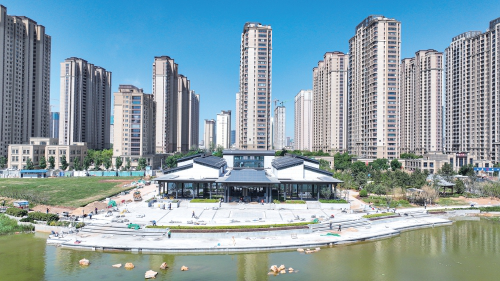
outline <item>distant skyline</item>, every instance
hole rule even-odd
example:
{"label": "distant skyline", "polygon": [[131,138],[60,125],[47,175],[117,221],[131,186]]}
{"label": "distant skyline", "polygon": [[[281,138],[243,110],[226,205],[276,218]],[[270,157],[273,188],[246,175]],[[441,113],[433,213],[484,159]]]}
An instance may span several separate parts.
{"label": "distant skyline", "polygon": [[[401,58],[413,57],[416,51],[423,49],[434,49],[441,52],[450,45],[452,37],[467,31],[475,30],[484,32],[490,21],[500,16],[500,5],[498,1],[421,1],[416,5],[398,1],[357,1],[355,5],[351,2],[316,1],[312,2],[288,1],[267,2],[262,5],[248,5],[243,2],[225,1],[186,1],[182,2],[164,1],[149,1],[144,3],[137,1],[103,2],[51,1],[19,1],[6,0],[1,4],[7,7],[7,14],[27,16],[46,27],[46,33],[52,37],[51,78],[51,111],[59,111],[60,68],[59,64],[69,57],[80,57],[112,72],[112,92],[117,92],[119,84],[131,84],[144,89],[146,93],[152,93],[152,65],[155,56],[168,55],[179,64],[179,72],[190,79],[192,88],[200,97],[200,120],[214,119],[220,110],[235,110],[235,94],[239,88],[239,68],[240,36],[245,22],[254,21],[273,27],[273,57],[272,100],[286,101],[285,105],[288,109],[286,124],[286,136],[293,137],[293,99],[301,89],[312,89],[312,69],[327,51],[348,51],[348,41],[354,34],[356,25],[370,15],[377,14],[396,19],[402,23]],[[200,126],[200,137],[203,133],[203,126]]]}

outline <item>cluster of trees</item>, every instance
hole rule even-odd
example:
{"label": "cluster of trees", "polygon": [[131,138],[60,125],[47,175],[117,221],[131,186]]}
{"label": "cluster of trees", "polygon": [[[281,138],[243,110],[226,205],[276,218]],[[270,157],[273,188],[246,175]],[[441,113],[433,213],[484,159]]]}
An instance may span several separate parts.
{"label": "cluster of trees", "polygon": [[275,156],[283,156],[287,153],[293,154],[296,155],[309,157],[314,156],[330,156],[330,154],[321,150],[313,152],[305,150],[288,150],[284,148],[282,150],[278,150],[275,152]]}
{"label": "cluster of trees", "polygon": [[223,157],[223,150],[224,148],[220,145],[216,147],[212,145],[210,145],[208,149],[201,149],[196,147],[192,147],[189,152],[185,153],[178,153],[168,157],[165,159],[164,166],[167,168],[173,168],[177,167],[177,160],[181,158],[190,156],[202,153],[205,154],[210,154],[217,157]]}

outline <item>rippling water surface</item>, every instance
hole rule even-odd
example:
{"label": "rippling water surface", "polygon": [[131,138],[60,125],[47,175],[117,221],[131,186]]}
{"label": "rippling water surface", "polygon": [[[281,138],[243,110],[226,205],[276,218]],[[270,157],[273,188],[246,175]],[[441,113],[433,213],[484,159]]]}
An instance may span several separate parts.
{"label": "rippling water surface", "polygon": [[[27,235],[13,235],[0,237],[0,280],[144,280],[144,273],[151,268],[159,273],[156,280],[340,280],[496,280],[500,277],[500,223],[486,220],[479,221],[457,221],[451,226],[440,227],[406,232],[397,237],[379,241],[326,248],[317,253],[306,255],[295,251],[233,254],[141,254],[75,251],[45,245],[46,236],[41,234]],[[300,271],[298,273],[268,276],[268,269],[272,264],[289,266]],[[112,268],[111,264],[131,262],[136,266],[132,271],[121,268]],[[77,262],[83,258],[91,260],[90,267],[80,267]],[[170,269],[163,271],[158,268],[163,261],[170,265]],[[182,265],[188,266],[190,270],[186,272],[179,271]]]}

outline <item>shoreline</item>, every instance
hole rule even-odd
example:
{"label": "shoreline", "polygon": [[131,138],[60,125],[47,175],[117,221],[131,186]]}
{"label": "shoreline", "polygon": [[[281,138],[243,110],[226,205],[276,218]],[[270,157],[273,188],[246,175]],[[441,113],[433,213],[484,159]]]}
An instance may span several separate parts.
{"label": "shoreline", "polygon": [[[150,254],[159,253],[216,253],[239,252],[254,252],[291,250],[299,248],[312,248],[351,244],[367,241],[372,241],[390,238],[399,235],[403,232],[424,228],[437,227],[451,225],[452,221],[447,219],[429,216],[414,218],[405,218],[387,222],[379,221],[366,227],[355,228],[351,227],[342,232],[335,232],[341,236],[320,236],[332,231],[326,230],[311,231],[307,233],[296,233],[296,238],[293,238],[294,230],[278,231],[267,231],[266,236],[255,236],[248,232],[236,237],[235,233],[223,233],[200,238],[179,237],[179,234],[173,235],[172,239],[167,238],[159,232],[157,236],[152,235],[142,236],[138,233],[134,235],[124,235],[118,239],[111,235],[102,234],[92,235],[69,236],[62,239],[52,238],[47,239],[47,244],[63,248],[83,251],[126,252]],[[75,245],[77,240],[82,242]]]}

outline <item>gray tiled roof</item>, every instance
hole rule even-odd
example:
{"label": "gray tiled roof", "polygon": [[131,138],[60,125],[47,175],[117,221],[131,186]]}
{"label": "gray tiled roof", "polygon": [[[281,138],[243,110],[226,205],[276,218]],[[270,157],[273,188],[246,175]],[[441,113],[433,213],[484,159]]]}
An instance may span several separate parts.
{"label": "gray tiled roof", "polygon": [[319,164],[319,160],[314,159],[304,156],[296,155],[292,154],[291,156],[296,158],[301,159],[305,161],[311,162],[312,163]]}
{"label": "gray tiled roof", "polygon": [[243,169],[241,170],[232,170],[229,176],[218,180],[217,182],[234,183],[254,183],[261,184],[259,183],[266,184],[279,183],[278,179],[272,178],[267,176],[264,170]]}
{"label": "gray tiled roof", "polygon": [[201,157],[195,158],[193,159],[194,163],[195,163],[206,166],[219,169],[220,168],[226,165],[226,162],[224,158],[222,158],[214,156],[209,156],[205,157]]}
{"label": "gray tiled roof", "polygon": [[308,166],[304,166],[304,169],[314,172],[329,176],[333,176],[333,173],[323,170]]}
{"label": "gray tiled roof", "polygon": [[177,162],[180,162],[185,161],[199,157],[201,157],[205,154],[201,153],[199,153],[194,155],[183,157],[178,159]]}
{"label": "gray tiled roof", "polygon": [[180,171],[182,170],[189,169],[193,167],[193,164],[188,164],[190,165],[186,165],[173,168],[169,169],[163,171],[164,174],[167,174]]}
{"label": "gray tiled roof", "polygon": [[278,170],[300,165],[304,163],[304,160],[292,157],[286,156],[284,157],[279,157],[275,158],[272,162],[272,166]]}
{"label": "gray tiled roof", "polygon": [[275,151],[273,150],[223,150],[223,155],[249,155],[268,156],[273,156],[275,155]]}

